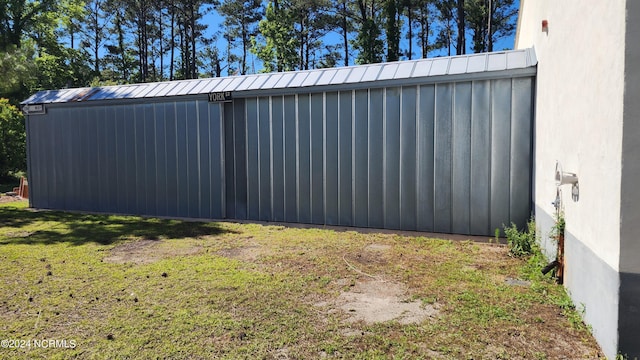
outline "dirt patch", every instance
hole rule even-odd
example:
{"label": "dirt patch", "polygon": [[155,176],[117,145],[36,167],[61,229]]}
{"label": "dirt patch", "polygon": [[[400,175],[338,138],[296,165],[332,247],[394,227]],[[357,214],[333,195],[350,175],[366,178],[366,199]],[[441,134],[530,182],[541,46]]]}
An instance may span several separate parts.
{"label": "dirt patch", "polygon": [[262,255],[263,251],[260,246],[245,246],[247,247],[230,248],[226,248],[218,251],[217,254],[221,256],[233,259],[245,261],[254,261],[258,259]]}
{"label": "dirt patch", "polygon": [[5,235],[6,237],[11,238],[24,238],[28,237],[34,233],[31,231],[18,231],[16,232],[7,232]]}
{"label": "dirt patch", "polygon": [[439,311],[437,305],[425,305],[420,301],[411,301],[406,287],[400,283],[373,279],[364,281],[359,281],[348,291],[341,293],[333,303],[319,303],[318,306],[333,305],[350,315],[346,321],[352,323],[362,321],[369,324],[391,321],[397,321],[402,325],[418,323],[437,316]]}
{"label": "dirt patch", "polygon": [[193,246],[173,247],[167,246],[166,242],[162,240],[152,240],[144,239],[131,242],[127,242],[119,245],[110,250],[109,255],[103,259],[103,261],[113,263],[123,263],[146,264],[152,263],[168,257],[179,256],[194,255],[199,253],[203,250],[201,246]]}
{"label": "dirt patch", "polygon": [[274,251],[268,246],[264,246],[254,239],[252,235],[248,237],[242,237],[235,239],[230,247],[226,247],[216,251],[216,254],[230,259],[239,260],[245,262],[256,262],[262,257],[269,255]]}
{"label": "dirt patch", "polygon": [[23,200],[21,197],[17,196],[0,195],[0,203],[6,203],[19,201]]}
{"label": "dirt patch", "polygon": [[367,245],[364,249],[366,251],[379,252],[383,252],[388,251],[391,247],[390,245],[382,244],[378,244],[374,243],[374,244]]}
{"label": "dirt patch", "polygon": [[506,285],[515,286],[522,286],[527,287],[531,286],[531,282],[526,280],[522,280],[520,279],[507,277],[504,282],[505,282]]}
{"label": "dirt patch", "polygon": [[508,246],[504,244],[498,244],[495,243],[491,244],[483,244],[483,245],[482,249],[487,252],[490,252],[502,254],[508,254],[509,250]]}
{"label": "dirt patch", "polygon": [[273,355],[274,357],[274,359],[281,360],[285,360],[290,359],[289,354],[289,349],[285,347],[286,348],[281,348],[276,350]]}
{"label": "dirt patch", "polygon": [[348,260],[346,254],[344,257],[345,262],[353,262],[358,263],[361,265],[384,265],[388,263],[388,253],[391,248],[391,245],[382,244],[378,244],[374,243],[366,246],[358,253],[349,257]]}

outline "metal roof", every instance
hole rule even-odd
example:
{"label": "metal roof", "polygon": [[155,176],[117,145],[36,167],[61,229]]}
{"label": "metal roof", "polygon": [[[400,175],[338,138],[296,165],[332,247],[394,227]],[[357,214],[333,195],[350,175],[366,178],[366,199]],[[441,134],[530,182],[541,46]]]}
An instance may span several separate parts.
{"label": "metal roof", "polygon": [[83,88],[40,91],[27,99],[21,104],[63,103],[103,100],[153,98],[176,96],[205,94],[224,91],[241,92],[260,92],[269,90],[306,88],[320,86],[333,86],[360,83],[364,84],[383,81],[402,81],[435,77],[469,75],[481,73],[505,71],[532,68],[538,63],[533,49],[517,50],[457,56],[372,64],[346,67],[275,73],[175,81]]}

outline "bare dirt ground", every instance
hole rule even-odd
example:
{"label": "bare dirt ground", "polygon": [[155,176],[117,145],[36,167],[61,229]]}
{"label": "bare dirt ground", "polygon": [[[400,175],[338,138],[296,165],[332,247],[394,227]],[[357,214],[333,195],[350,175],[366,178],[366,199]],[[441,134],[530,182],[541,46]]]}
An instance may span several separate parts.
{"label": "bare dirt ground", "polygon": [[262,256],[267,254],[268,250],[250,237],[238,240],[244,245],[240,247],[225,248],[218,251],[217,254],[221,256],[242,261],[253,262],[257,260]]}
{"label": "bare dirt ground", "polygon": [[0,194],[0,203],[5,203],[18,201],[23,200],[23,199],[17,196],[10,196],[2,194],[1,196]]}
{"label": "bare dirt ground", "polygon": [[[402,325],[419,323],[438,314],[438,304],[424,306],[421,301],[410,301],[411,295],[406,286],[401,283],[382,279],[364,274],[363,278],[331,301],[320,302],[315,305],[327,312],[343,311],[349,315],[348,322],[353,323],[361,321],[367,324],[379,323],[396,320]],[[203,252],[200,246],[184,247],[177,251],[173,248],[163,249],[165,244],[164,240],[155,240],[143,239],[138,241],[124,243],[114,247],[103,261],[115,263],[149,264],[171,256],[183,256],[197,254]],[[266,249],[250,239],[244,239],[248,242],[246,246],[233,248],[225,248],[217,252],[220,256],[246,261],[255,261],[267,253]],[[358,256],[356,262],[387,262],[380,256],[390,249],[390,245],[380,244],[370,244],[364,248],[363,253]],[[346,279],[340,279],[335,282],[339,285],[350,281]],[[355,271],[360,271],[349,263]]]}
{"label": "bare dirt ground", "polygon": [[[424,305],[418,300],[413,301],[406,285],[402,283],[385,279],[362,272],[343,256],[343,261],[354,271],[363,275],[363,279],[353,284],[348,291],[341,292],[339,296],[331,301],[315,304],[326,309],[330,312],[339,309],[350,315],[346,322],[355,323],[361,321],[367,324],[372,324],[395,320],[404,325],[419,323],[438,314],[438,304]],[[386,255],[392,246],[374,243],[366,246],[361,253],[356,256],[356,263],[377,263],[382,264],[387,263]],[[338,280],[339,283],[344,281]]]}
{"label": "bare dirt ground", "polygon": [[133,242],[128,242],[118,245],[110,250],[110,254],[103,259],[105,262],[118,263],[149,264],[168,257],[194,255],[202,252],[203,248],[197,245],[177,248],[169,246],[166,241],[160,240],[141,239]]}
{"label": "bare dirt ground", "polygon": [[423,305],[421,301],[411,301],[410,296],[404,284],[395,282],[378,280],[366,280],[357,282],[350,291],[343,292],[334,301],[326,304],[330,307],[335,307],[349,314],[348,322],[354,323],[360,321],[369,324],[380,323],[395,320],[404,325],[418,323],[438,315],[438,305]]}

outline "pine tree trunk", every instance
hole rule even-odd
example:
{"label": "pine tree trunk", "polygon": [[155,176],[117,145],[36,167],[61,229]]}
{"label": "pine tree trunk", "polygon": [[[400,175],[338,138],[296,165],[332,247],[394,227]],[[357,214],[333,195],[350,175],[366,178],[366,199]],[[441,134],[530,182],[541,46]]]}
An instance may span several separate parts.
{"label": "pine tree trunk", "polygon": [[240,73],[241,75],[245,75],[247,70],[246,62],[247,54],[247,50],[248,36],[246,26],[244,23],[245,18],[243,17],[242,19],[243,25],[241,30],[242,34],[242,60],[241,64]]}
{"label": "pine tree trunk", "polygon": [[465,31],[466,27],[465,16],[465,0],[457,0],[457,31],[458,33],[456,45],[456,54],[459,55],[466,54],[466,40]]}
{"label": "pine tree trunk", "polygon": [[170,6],[170,44],[170,64],[169,79],[171,82],[174,78],[174,66],[175,44],[175,7],[172,1],[169,6]]}
{"label": "pine tree trunk", "polygon": [[413,3],[411,0],[407,2],[407,7],[408,29],[408,60],[412,60],[412,56],[413,46],[412,48],[413,34],[412,29],[413,19],[412,14],[413,16]]}
{"label": "pine tree trunk", "polygon": [[346,0],[343,0],[342,5],[343,3],[343,13],[342,22],[344,53],[344,64],[345,66],[349,66],[348,38],[348,32],[347,11],[347,4]]}
{"label": "pine tree trunk", "polygon": [[160,61],[160,75],[159,79],[160,81],[164,80],[163,74],[164,70],[164,64],[163,60],[164,56],[163,39],[162,14],[163,16],[162,7],[160,7],[159,12],[158,20],[159,30],[159,49],[160,55],[159,53]]}
{"label": "pine tree trunk", "polygon": [[196,80],[197,76],[197,65],[196,58],[197,60],[196,44],[197,40],[196,35],[196,18],[194,9],[195,5],[192,1],[190,4],[190,14],[191,36],[191,49],[192,53],[191,60],[191,78]]}

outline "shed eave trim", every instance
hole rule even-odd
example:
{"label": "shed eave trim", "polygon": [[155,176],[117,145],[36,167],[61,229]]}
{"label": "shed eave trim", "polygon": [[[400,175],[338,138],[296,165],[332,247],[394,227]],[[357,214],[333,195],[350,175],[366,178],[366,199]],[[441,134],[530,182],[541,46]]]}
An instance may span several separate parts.
{"label": "shed eave trim", "polygon": [[304,70],[291,72],[248,75],[206,79],[196,79],[99,87],[40,91],[23,101],[22,105],[36,104],[85,103],[100,101],[147,100],[159,98],[187,98],[191,96],[201,96],[213,92],[223,92],[230,91],[237,95],[250,96],[254,94],[288,94],[298,92],[313,92],[422,84],[426,84],[526,76],[535,76],[537,69],[537,61],[534,48],[527,49],[414,60],[324,69]]}

